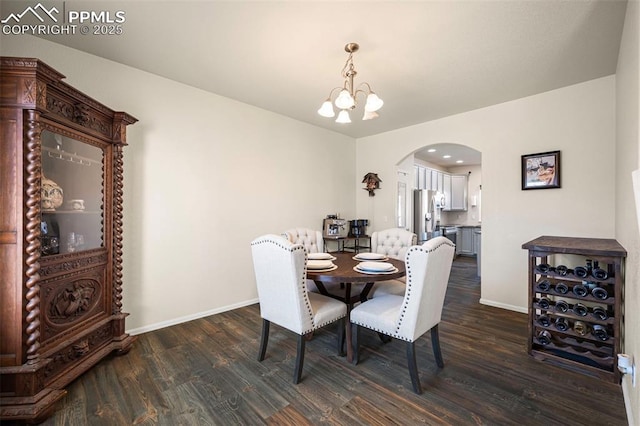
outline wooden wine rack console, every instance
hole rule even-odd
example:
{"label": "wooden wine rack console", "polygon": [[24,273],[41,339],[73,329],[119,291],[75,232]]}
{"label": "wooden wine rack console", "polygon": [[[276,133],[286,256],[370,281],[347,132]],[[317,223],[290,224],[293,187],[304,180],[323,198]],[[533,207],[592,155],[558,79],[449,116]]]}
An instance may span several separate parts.
{"label": "wooden wine rack console", "polygon": [[[522,248],[529,250],[529,290],[528,353],[537,359],[616,383],[620,383],[621,374],[617,368],[617,354],[621,352],[621,342],[624,271],[623,264],[627,252],[615,239],[603,239],[543,236],[523,244]],[[607,272],[607,277],[595,278],[590,270],[585,277],[579,276],[589,262],[597,264],[599,268]],[[571,265],[557,261],[558,255],[573,255],[564,258],[579,259]],[[606,298],[598,298],[593,295],[593,287],[606,291]],[[556,326],[556,322],[566,322],[568,328],[564,331]],[[584,296],[576,294],[573,289],[578,293],[585,287],[588,293]],[[606,312],[606,320],[595,314]],[[562,270],[559,266],[567,266],[566,272]],[[566,293],[561,292],[566,287]]]}

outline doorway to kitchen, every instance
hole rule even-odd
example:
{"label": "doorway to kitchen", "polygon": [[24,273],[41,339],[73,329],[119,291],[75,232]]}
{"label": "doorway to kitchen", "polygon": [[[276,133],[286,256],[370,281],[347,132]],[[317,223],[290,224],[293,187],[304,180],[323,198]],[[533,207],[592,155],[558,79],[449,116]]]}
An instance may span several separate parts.
{"label": "doorway to kitchen", "polygon": [[[425,146],[413,153],[413,176],[409,179],[412,190],[407,191],[416,195],[408,195],[410,219],[408,228],[418,235],[418,239],[422,241],[441,235],[447,237],[456,244],[456,260],[475,263],[477,274],[481,277],[482,167],[482,153],[465,145],[450,143],[439,143]],[[402,163],[407,164],[406,157]]]}

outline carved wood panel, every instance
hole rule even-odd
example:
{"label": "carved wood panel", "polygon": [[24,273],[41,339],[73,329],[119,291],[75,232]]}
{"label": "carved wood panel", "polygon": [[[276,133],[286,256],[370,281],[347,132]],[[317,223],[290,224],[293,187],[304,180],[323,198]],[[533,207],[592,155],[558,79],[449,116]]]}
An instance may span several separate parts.
{"label": "carved wood panel", "polygon": [[48,346],[50,340],[59,340],[78,326],[106,312],[105,299],[106,286],[105,281],[105,267],[100,267],[84,272],[67,274],[41,283],[42,313],[42,346]]}

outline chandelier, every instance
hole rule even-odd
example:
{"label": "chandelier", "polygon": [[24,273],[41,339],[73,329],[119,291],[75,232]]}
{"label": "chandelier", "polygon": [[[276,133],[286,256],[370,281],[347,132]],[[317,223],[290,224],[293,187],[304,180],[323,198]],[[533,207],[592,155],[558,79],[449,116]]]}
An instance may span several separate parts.
{"label": "chandelier", "polygon": [[[352,123],[348,111],[355,109],[357,102],[357,95],[361,93],[367,94],[362,120],[369,120],[378,117],[377,111],[383,106],[383,102],[373,91],[368,83],[363,82],[355,89],[354,82],[354,78],[357,73],[354,67],[353,60],[353,53],[359,50],[359,45],[356,43],[348,43],[345,47],[345,51],[349,53],[347,60],[341,72],[344,82],[343,87],[336,87],[330,91],[329,96],[318,111],[321,116],[331,118],[335,116],[333,105],[334,104],[340,111],[336,120],[337,123]],[[341,90],[332,104],[331,98],[337,90]]]}

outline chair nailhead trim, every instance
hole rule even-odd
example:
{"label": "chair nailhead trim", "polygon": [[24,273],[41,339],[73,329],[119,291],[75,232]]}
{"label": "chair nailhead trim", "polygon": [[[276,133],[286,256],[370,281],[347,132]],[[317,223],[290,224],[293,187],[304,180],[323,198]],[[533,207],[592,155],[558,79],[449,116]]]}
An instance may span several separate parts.
{"label": "chair nailhead trim", "polygon": [[[411,295],[412,283],[413,279],[412,270],[412,264],[407,259],[406,264],[406,274],[407,278],[406,285],[406,303],[403,302],[402,311],[401,315],[396,328],[396,334],[398,333],[401,327],[404,318],[404,314]],[[439,244],[431,249],[427,251],[421,246],[412,246],[408,249],[407,254],[407,258],[409,258],[408,253],[414,251],[420,251],[424,252],[429,253],[433,252],[443,245],[448,245],[452,247],[456,247],[450,240],[446,239]],[[393,336],[400,339],[408,341],[407,339],[403,339],[399,337]]]}

